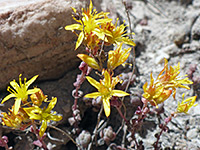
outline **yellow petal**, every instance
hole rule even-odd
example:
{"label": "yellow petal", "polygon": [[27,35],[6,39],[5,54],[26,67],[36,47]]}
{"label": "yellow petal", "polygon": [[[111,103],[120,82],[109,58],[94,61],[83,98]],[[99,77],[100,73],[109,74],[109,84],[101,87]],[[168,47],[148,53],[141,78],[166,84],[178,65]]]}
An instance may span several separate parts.
{"label": "yellow petal", "polygon": [[84,36],[83,32],[80,32],[80,33],[77,40],[75,50],[80,46],[84,38]]}
{"label": "yellow petal", "polygon": [[150,77],[151,81],[150,80],[150,85],[148,86],[152,87],[154,85],[154,81],[153,76],[151,71]]}
{"label": "yellow petal", "polygon": [[46,130],[47,126],[47,121],[46,120],[42,120],[42,124],[40,128],[39,136],[42,137],[44,134]]}
{"label": "yellow petal", "polygon": [[95,88],[99,89],[101,85],[99,85],[101,84],[92,78],[88,76],[86,76],[86,78],[90,84],[94,86]]}
{"label": "yellow petal", "polygon": [[18,112],[21,104],[21,99],[17,99],[15,100],[14,109],[14,115],[17,115]]}
{"label": "yellow petal", "polygon": [[27,83],[26,81],[26,87],[28,87],[36,80],[39,75],[35,75],[35,76],[31,78]]}
{"label": "yellow petal", "polygon": [[183,84],[193,84],[193,82],[188,79],[190,78],[184,78],[186,79],[177,80],[178,83]]}
{"label": "yellow petal", "polygon": [[[101,19],[95,20],[95,22],[101,24],[106,22],[107,23],[112,21],[112,19],[110,18],[105,18]],[[108,36],[112,36],[111,35],[109,31],[105,32],[108,33]],[[109,14],[108,12],[107,16]],[[102,31],[101,30],[101,32],[102,32]]]}
{"label": "yellow petal", "polygon": [[113,90],[112,93],[113,96],[121,97],[131,95],[123,91],[119,90]]}
{"label": "yellow petal", "polygon": [[52,99],[49,104],[45,111],[46,112],[50,113],[50,112],[55,106],[57,102],[57,98],[56,97]]}
{"label": "yellow petal", "polygon": [[8,95],[2,100],[1,104],[2,104],[6,101],[11,98],[16,97],[15,94],[12,93]]}
{"label": "yellow petal", "polygon": [[105,36],[104,32],[102,32],[102,31],[98,29],[94,29],[93,32],[95,34],[102,40],[104,40]]}
{"label": "yellow petal", "polygon": [[65,26],[65,30],[82,30],[83,29],[82,25],[78,24],[71,24],[73,25],[69,25]]}
{"label": "yellow petal", "polygon": [[35,89],[31,89],[27,91],[28,96],[30,94],[34,94],[40,91],[40,89],[38,88],[33,88]]}
{"label": "yellow petal", "polygon": [[122,40],[124,43],[130,45],[135,46],[136,45],[132,40],[127,37],[123,37]]}
{"label": "yellow petal", "polygon": [[54,121],[60,121],[62,118],[62,116],[58,115],[51,115],[46,119]]}
{"label": "yellow petal", "polygon": [[154,99],[159,97],[163,92],[164,91],[164,87],[161,86],[161,87],[156,88],[153,98]]}
{"label": "yellow petal", "polygon": [[85,54],[78,54],[77,56],[83,61],[89,65],[87,66],[89,66],[94,69],[100,70],[100,68],[98,64],[94,58],[89,56]]}
{"label": "yellow petal", "polygon": [[106,117],[109,117],[110,113],[110,103],[109,99],[111,98],[107,97],[106,99],[103,99],[103,104],[104,110]]}
{"label": "yellow petal", "polygon": [[104,71],[105,85],[106,87],[110,87],[111,85],[111,77],[107,70]]}
{"label": "yellow petal", "polygon": [[37,106],[35,106],[33,107],[23,108],[24,110],[28,115],[30,119],[41,120],[41,115],[40,114],[42,113],[42,109]]}
{"label": "yellow petal", "polygon": [[190,97],[184,100],[184,97],[185,93],[182,95],[183,99],[181,103],[179,101],[178,103],[177,112],[180,113],[186,113],[187,114],[190,108],[194,106],[197,106],[197,104],[194,104],[196,100],[196,98],[197,96]]}
{"label": "yellow petal", "polygon": [[14,80],[10,82],[10,84],[16,91],[20,88],[18,84],[15,80]]}
{"label": "yellow petal", "polygon": [[77,12],[75,8],[73,7],[70,8],[76,13]]}
{"label": "yellow petal", "polygon": [[90,98],[98,98],[96,97],[101,96],[99,92],[95,92],[87,94],[83,97]]}
{"label": "yellow petal", "polygon": [[92,0],[90,0],[89,10],[91,14],[93,7]]}
{"label": "yellow petal", "polygon": [[147,90],[148,83],[146,82],[143,86],[143,88],[144,94]]}

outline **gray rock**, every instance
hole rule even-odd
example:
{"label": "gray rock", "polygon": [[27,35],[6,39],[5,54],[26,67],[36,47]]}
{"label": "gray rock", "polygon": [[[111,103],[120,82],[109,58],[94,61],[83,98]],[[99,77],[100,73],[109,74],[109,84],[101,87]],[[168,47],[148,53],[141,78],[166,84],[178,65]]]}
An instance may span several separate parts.
{"label": "gray rock", "polygon": [[197,137],[199,133],[198,129],[194,128],[192,129],[190,129],[187,133],[186,135],[188,139],[192,139],[197,138]]}
{"label": "gray rock", "polygon": [[[195,25],[197,21],[196,21],[198,17],[198,15],[194,15],[190,18],[189,18],[188,22],[187,22],[183,25],[176,29],[178,30],[175,32],[175,36],[174,43],[179,47],[183,47],[181,46],[185,43],[188,43],[190,40],[190,36],[189,36],[194,25],[194,23]],[[198,26],[197,28],[199,28]]]}
{"label": "gray rock", "polygon": [[200,1],[198,0],[193,0],[192,4],[193,4],[194,7],[199,8],[200,8]]}
{"label": "gray rock", "polygon": [[154,60],[155,64],[160,64],[164,62],[164,58],[169,59],[170,58],[169,54],[165,53],[166,52],[161,52],[157,54],[157,57],[156,55]]}
{"label": "gray rock", "polygon": [[192,39],[196,40],[200,40],[200,17],[198,17],[198,18],[194,24],[192,28],[191,35],[192,33]]}

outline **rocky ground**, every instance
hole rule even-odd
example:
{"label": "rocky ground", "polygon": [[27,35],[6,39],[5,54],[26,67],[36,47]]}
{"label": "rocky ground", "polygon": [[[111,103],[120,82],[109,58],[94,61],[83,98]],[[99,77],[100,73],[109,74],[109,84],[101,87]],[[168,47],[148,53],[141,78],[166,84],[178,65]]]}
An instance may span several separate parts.
{"label": "rocky ground", "polygon": [[[129,1],[132,8],[130,11],[130,16],[132,23],[132,29],[135,33],[135,39],[137,44],[136,49],[137,58],[136,59],[136,64],[140,74],[138,78],[141,84],[142,84],[150,79],[149,75],[152,72],[155,79],[163,67],[163,58],[167,58],[170,65],[176,65],[180,61],[181,69],[181,74],[187,73],[190,67],[195,64],[197,65],[197,69],[194,75],[199,80],[200,70],[200,37],[199,39],[200,23],[200,4],[199,0],[193,1],[189,5],[183,4],[189,1],[167,1],[161,0],[159,1],[147,1],[147,4],[143,1]],[[200,106],[198,105],[191,110],[189,115],[181,115],[171,121],[173,122],[169,124],[169,132],[163,135],[161,138],[163,148],[175,149],[194,150],[200,149],[199,122],[200,113],[199,110]],[[161,115],[161,118],[165,118],[169,113],[174,111],[177,105],[177,101],[182,100],[182,93],[187,90],[179,90],[177,94],[176,100],[170,99],[166,101],[164,106],[165,110],[164,114]],[[149,131],[148,128],[145,137],[141,137],[138,133],[138,138],[142,139],[146,149],[153,149],[151,145],[156,139],[151,137],[160,130],[152,127]],[[117,14],[127,22],[127,19],[125,11],[121,6],[121,1],[114,1],[115,5],[107,5],[109,6],[116,7]],[[191,87],[191,91],[186,93],[186,95],[191,96],[195,94],[199,96],[199,88],[194,87]],[[156,117],[151,117],[146,120],[153,121],[155,124],[158,123]],[[199,81],[198,82],[198,87],[199,87]]]}
{"label": "rocky ground", "polygon": [[[191,74],[191,69],[195,70],[191,79],[194,83],[190,91],[181,89],[177,91],[176,100],[171,97],[165,102],[164,107],[165,111],[159,117],[155,114],[150,115],[146,118],[142,127],[136,134],[137,140],[143,141],[144,148],[151,150],[156,139],[154,135],[161,130],[157,125],[161,122],[171,113],[175,111],[178,101],[182,100],[182,93],[186,92],[186,97],[190,96],[197,95],[197,103],[199,103],[200,89],[200,0],[126,0],[129,12],[131,23],[131,30],[135,33],[134,37],[136,45],[136,62],[137,70],[135,80],[131,85],[129,91],[133,96],[124,100],[128,111],[127,116],[130,120],[137,107],[130,103],[134,94],[142,90],[142,86],[145,82],[150,81],[150,73],[152,72],[155,79],[163,67],[164,58],[168,59],[170,65],[174,66],[180,62],[182,76],[186,73]],[[161,136],[161,148],[167,150],[171,149],[180,150],[200,150],[200,105],[195,106],[197,107],[192,108],[188,115],[180,115],[172,119],[168,126],[169,130]],[[56,107],[56,110],[65,116],[58,126],[64,130],[72,131],[72,129],[69,124],[68,119],[71,115],[71,108],[73,101],[71,94],[73,87],[73,83],[79,70],[74,68],[68,71],[60,77],[39,82],[37,84],[49,97],[54,96],[61,100]],[[1,127],[3,133],[9,137],[9,145],[13,145],[16,150],[24,148],[28,150],[34,148],[31,144],[34,138],[33,135],[27,132],[15,131]],[[124,20],[127,25],[129,25],[124,5],[121,0],[99,0],[96,4],[97,9],[101,9],[110,12],[110,16],[114,19],[119,18],[120,22]],[[92,133],[94,129],[99,108],[95,108],[88,103],[83,102],[80,98],[79,105],[82,119],[79,127]],[[49,129],[47,142],[49,147],[54,150],[66,150],[76,149],[73,143],[66,137],[52,129]],[[112,114],[107,121],[105,117],[101,117],[107,124],[112,126],[115,132],[121,126],[121,119],[114,108]],[[122,140],[123,132],[121,131],[113,142],[120,146]],[[92,89],[85,83],[80,89],[86,93]],[[106,144],[94,149],[109,149]],[[131,67],[127,66],[124,70],[127,72],[131,72]],[[125,139],[126,144],[131,150],[131,144]],[[132,55],[127,62],[132,63]],[[1,108],[2,112],[7,109]],[[123,69],[118,70],[123,72]],[[115,149],[110,146],[110,149]]]}

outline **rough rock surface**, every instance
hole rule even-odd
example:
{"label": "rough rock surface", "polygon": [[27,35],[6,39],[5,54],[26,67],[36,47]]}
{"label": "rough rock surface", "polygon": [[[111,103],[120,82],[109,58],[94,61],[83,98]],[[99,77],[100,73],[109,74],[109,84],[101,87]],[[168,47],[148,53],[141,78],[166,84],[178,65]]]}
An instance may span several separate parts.
{"label": "rough rock surface", "polygon": [[74,46],[76,38],[74,34],[69,31],[64,31],[64,26],[72,23],[71,10],[71,6],[79,7],[84,4],[77,1],[53,0],[44,0],[40,1],[34,1],[30,4],[25,5],[18,7],[14,9],[2,9],[0,13],[0,62],[1,66],[0,71],[1,72],[0,79],[0,89],[4,88],[12,79],[18,78],[19,74],[23,74],[23,76],[29,78],[34,75],[39,74],[40,76],[39,80],[46,80],[55,79],[61,77],[65,73],[73,68],[78,65],[79,60],[76,56],[77,51],[74,51]]}

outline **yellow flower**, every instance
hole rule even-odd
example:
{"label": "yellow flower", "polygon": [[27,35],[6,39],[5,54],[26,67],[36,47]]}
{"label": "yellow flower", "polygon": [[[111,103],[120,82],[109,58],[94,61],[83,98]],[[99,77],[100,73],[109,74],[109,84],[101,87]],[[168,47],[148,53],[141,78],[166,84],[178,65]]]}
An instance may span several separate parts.
{"label": "yellow flower", "polygon": [[93,32],[89,33],[91,34],[85,33],[85,36],[84,43],[86,43],[87,47],[90,48],[90,49],[95,51],[95,50],[100,48],[100,43],[101,39],[99,39],[99,37],[95,34]]}
{"label": "yellow flower", "polygon": [[177,113],[186,113],[187,115],[187,113],[192,106],[197,106],[197,104],[194,104],[196,100],[196,98],[197,96],[190,97],[184,100],[185,92],[182,96],[183,98],[181,103],[179,102],[178,101]]}
{"label": "yellow flower", "polygon": [[194,83],[187,78],[181,79],[182,78],[178,76],[180,73],[180,63],[178,63],[178,66],[173,66],[175,67],[170,66],[169,70],[168,67],[168,62],[165,58],[165,64],[164,68],[159,74],[155,82],[152,76],[152,72],[151,75],[151,81],[149,86],[147,89],[148,83],[143,84],[143,88],[144,92],[143,97],[149,101],[153,106],[158,106],[156,105],[165,101],[165,100],[169,98],[173,91],[173,96],[175,100],[176,90],[176,88],[183,88],[190,89],[189,86],[182,84],[190,84]]}
{"label": "yellow flower", "polygon": [[45,108],[42,109],[37,106],[30,107],[26,108],[24,108],[25,111],[28,115],[30,119],[39,120],[43,123],[42,124],[40,128],[40,131],[39,134],[41,138],[46,130],[47,126],[47,122],[54,121],[59,121],[63,118],[61,117],[63,116],[55,115],[55,112],[51,112],[51,111],[55,106],[57,102],[57,98],[56,97],[52,99],[49,104],[47,108],[43,107]]}
{"label": "yellow flower", "polygon": [[164,102],[167,98],[168,99],[172,92],[172,90],[163,89],[165,88],[161,86],[157,87],[154,83],[154,80],[152,76],[152,72],[151,74],[151,81],[149,86],[147,89],[148,83],[146,82],[143,86],[143,88],[144,92],[143,97],[149,101],[152,106],[154,106],[158,107],[157,105]]}
{"label": "yellow flower", "polygon": [[165,87],[165,89],[167,89],[172,88],[173,90],[173,96],[175,99],[176,92],[176,88],[183,88],[190,89],[189,86],[185,85],[182,84],[193,84],[193,82],[189,80],[189,78],[180,79],[182,78],[178,76],[180,73],[180,63],[179,61],[178,66],[173,66],[175,67],[170,66],[169,70],[168,67],[168,62],[166,58],[165,61],[165,66],[163,70],[162,70],[158,76],[157,81],[156,85],[157,84],[163,84],[161,85]]}
{"label": "yellow flower", "polygon": [[100,68],[96,60],[92,57],[85,54],[78,54],[77,56],[83,61],[87,64],[88,64],[88,66],[94,69],[100,70]]}
{"label": "yellow flower", "polygon": [[[125,33],[128,31],[126,29],[127,26],[123,25],[125,24],[121,24],[120,26],[117,26],[117,20],[115,24],[115,26],[112,22],[102,23],[101,27],[106,34],[107,36],[106,35],[107,41],[105,41],[109,44],[118,44],[122,42],[124,42],[126,44],[130,45],[135,46],[135,42],[134,44],[133,40],[129,39],[130,38],[126,36],[129,35]],[[135,33],[130,33],[133,34]]]}
{"label": "yellow flower", "polygon": [[114,88],[119,81],[120,81],[119,77],[113,77],[109,74],[107,70],[103,70],[102,73],[104,75],[104,79],[99,82],[98,82],[92,78],[88,76],[86,77],[89,82],[96,88],[98,89],[98,92],[96,92],[85,95],[86,98],[98,98],[96,97],[101,96],[101,101],[102,99],[105,115],[108,117],[110,114],[110,101],[109,101],[112,96],[122,97],[125,96],[129,95],[129,94],[123,91],[119,90],[114,90]]}
{"label": "yellow flower", "polygon": [[107,68],[110,70],[113,70],[118,66],[122,64],[126,61],[130,54],[129,51],[130,53],[131,48],[125,49],[122,50],[122,47],[123,43],[119,44],[121,45],[118,45],[117,49],[113,51],[109,51],[108,54]]}
{"label": "yellow flower", "polygon": [[43,101],[47,100],[47,96],[43,94],[42,90],[40,88],[39,91],[31,95],[30,98],[33,104],[39,106],[41,105]]}
{"label": "yellow flower", "polygon": [[39,90],[40,89],[36,88],[28,90],[28,87],[35,81],[38,76],[38,75],[35,76],[28,81],[26,83],[26,78],[24,78],[24,84],[22,83],[21,76],[22,76],[20,73],[19,78],[19,86],[18,84],[15,80],[11,81],[10,84],[12,87],[12,89],[9,85],[7,89],[11,94],[7,95],[2,101],[1,104],[3,104],[3,103],[11,98],[15,98],[14,110],[14,114],[16,115],[20,107],[21,103],[21,101],[26,102],[27,102],[28,96],[28,95],[38,92]]}
{"label": "yellow flower", "polygon": [[21,108],[19,110],[17,114],[15,115],[13,111],[14,106],[11,107],[13,108],[8,110],[11,112],[8,112],[8,114],[4,112],[0,113],[3,115],[2,120],[2,124],[7,126],[10,127],[17,129],[21,129],[22,130],[29,126],[31,123],[31,122],[28,116],[25,111]]}
{"label": "yellow flower", "polygon": [[[69,25],[65,27],[65,30],[79,30],[81,31],[79,35],[77,40],[75,49],[77,49],[83,41],[87,39],[87,36],[91,36],[91,34],[97,35],[97,36],[99,39],[104,40],[105,35],[100,28],[100,24],[104,22],[109,22],[113,20],[106,17],[110,13],[103,13],[105,12],[96,13],[98,12],[94,9],[93,11],[93,5],[91,0],[90,0],[90,4],[88,9],[84,10],[81,11],[83,11],[81,15],[81,19],[79,19],[79,20],[74,17],[72,18],[77,22],[81,24],[75,24]],[[71,9],[75,12],[73,13],[77,13],[76,9],[74,8]]]}

